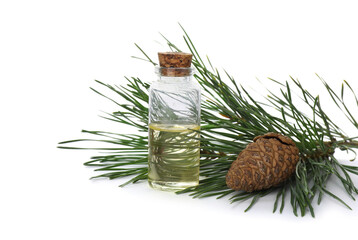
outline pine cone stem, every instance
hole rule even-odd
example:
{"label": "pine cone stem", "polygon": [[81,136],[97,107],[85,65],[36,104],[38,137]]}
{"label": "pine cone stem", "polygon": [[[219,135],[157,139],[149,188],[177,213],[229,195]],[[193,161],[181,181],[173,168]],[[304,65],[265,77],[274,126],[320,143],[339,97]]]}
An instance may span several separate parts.
{"label": "pine cone stem", "polygon": [[314,159],[325,158],[333,155],[334,154],[336,149],[338,148],[342,150],[346,150],[348,148],[358,148],[358,141],[350,141],[352,140],[346,141],[348,140],[338,142],[334,139],[335,140],[331,141],[324,142],[324,149],[322,149],[319,147],[313,152],[309,154],[301,154],[301,158],[302,156],[303,160],[310,159]]}
{"label": "pine cone stem", "polygon": [[337,144],[340,146],[349,147],[358,148],[358,141],[345,141]]}

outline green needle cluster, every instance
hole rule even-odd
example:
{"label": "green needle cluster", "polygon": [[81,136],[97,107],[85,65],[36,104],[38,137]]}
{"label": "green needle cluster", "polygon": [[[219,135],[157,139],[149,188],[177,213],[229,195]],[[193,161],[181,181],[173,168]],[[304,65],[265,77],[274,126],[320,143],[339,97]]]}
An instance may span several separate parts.
{"label": "green needle cluster", "polygon": [[[334,155],[336,149],[354,152],[358,147],[358,137],[347,136],[324,110],[320,98],[310,93],[299,81],[291,78],[284,83],[270,78],[270,89],[267,89],[267,96],[260,101],[253,98],[249,90],[236,82],[225,70],[223,74],[213,67],[209,58],[202,59],[189,36],[182,27],[185,44],[193,55],[193,65],[196,69],[195,77],[203,89],[201,136],[200,185],[177,192],[186,193],[195,198],[213,197],[220,198],[227,197],[231,203],[250,200],[246,212],[261,198],[269,194],[277,194],[273,206],[273,212],[282,212],[287,202],[291,205],[294,214],[303,216],[308,212],[314,217],[314,201],[320,204],[324,195],[330,196],[350,208],[341,198],[329,190],[330,178],[336,177],[345,191],[353,200],[358,191],[352,180],[352,175],[358,175],[358,167],[340,163]],[[136,134],[123,134],[111,132],[82,130],[85,134],[91,134],[94,138],[72,140],[59,143],[59,148],[72,149],[93,149],[105,151],[101,156],[94,156],[84,165],[95,167],[101,174],[92,178],[103,177],[113,179],[131,176],[132,178],[120,186],[147,179],[147,170],[148,92],[149,84],[136,77],[128,78],[125,86],[110,85],[99,81],[95,82],[119,98],[111,98],[107,95],[92,88],[92,90],[116,104],[118,110],[103,117],[119,124],[131,126],[137,129]],[[251,193],[231,190],[226,186],[225,177],[229,168],[238,155],[254,137],[268,132],[277,132],[292,138],[300,151],[300,160],[296,167],[296,173],[287,181],[276,187]],[[354,116],[358,111],[358,99],[349,83],[344,81],[339,92],[334,91],[323,79],[317,76],[326,89],[331,101],[324,103],[336,106],[353,126],[358,129],[358,123]],[[89,148],[83,147],[72,147],[70,143],[94,141],[107,144],[108,147]],[[350,94],[356,101],[357,108],[353,112],[345,102],[345,94]],[[145,58],[138,58],[157,65],[140,47],[136,45]],[[173,51],[182,51],[175,45],[163,36],[169,48]],[[278,89],[280,93],[273,93]]]}

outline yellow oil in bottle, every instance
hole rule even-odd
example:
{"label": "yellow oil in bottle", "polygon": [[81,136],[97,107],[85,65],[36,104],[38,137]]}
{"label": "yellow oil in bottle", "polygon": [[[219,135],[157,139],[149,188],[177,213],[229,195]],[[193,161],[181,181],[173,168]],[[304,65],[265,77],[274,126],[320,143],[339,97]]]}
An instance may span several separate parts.
{"label": "yellow oil in bottle", "polygon": [[151,187],[158,189],[172,191],[183,189],[189,187],[198,185],[199,179],[200,144],[200,140],[198,139],[200,135],[196,130],[200,130],[200,126],[196,125],[156,124],[149,124],[149,159],[148,180]]}

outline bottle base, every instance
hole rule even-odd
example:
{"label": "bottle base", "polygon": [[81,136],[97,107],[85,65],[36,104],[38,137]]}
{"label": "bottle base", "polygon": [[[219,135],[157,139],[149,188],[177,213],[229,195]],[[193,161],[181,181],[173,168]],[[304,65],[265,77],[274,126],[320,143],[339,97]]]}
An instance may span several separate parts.
{"label": "bottle base", "polygon": [[148,180],[149,185],[154,189],[165,191],[171,191],[173,192],[185,189],[189,187],[194,187],[198,185],[199,183],[198,181],[188,182],[168,182],[158,181]]}

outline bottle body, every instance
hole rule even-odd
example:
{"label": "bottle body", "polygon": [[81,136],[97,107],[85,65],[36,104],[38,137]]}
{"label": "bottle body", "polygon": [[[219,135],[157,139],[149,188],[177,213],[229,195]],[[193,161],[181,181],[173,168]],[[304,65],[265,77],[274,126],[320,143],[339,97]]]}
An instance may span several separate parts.
{"label": "bottle body", "polygon": [[192,69],[187,76],[163,76],[159,68],[157,72],[158,76],[158,80],[151,85],[149,92],[149,139],[148,180],[151,187],[163,190],[178,190],[197,185],[199,181],[200,149],[200,132],[200,86],[192,80]]}

